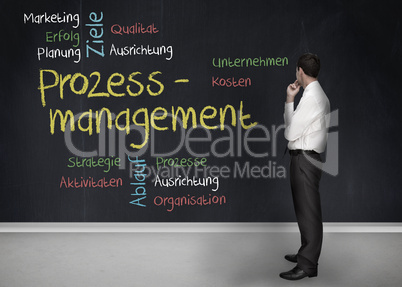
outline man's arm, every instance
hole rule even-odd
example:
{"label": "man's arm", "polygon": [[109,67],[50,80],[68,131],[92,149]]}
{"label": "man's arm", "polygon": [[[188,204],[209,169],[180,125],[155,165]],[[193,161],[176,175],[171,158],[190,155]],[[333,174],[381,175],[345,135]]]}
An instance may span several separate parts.
{"label": "man's arm", "polygon": [[[294,108],[294,99],[300,90],[300,85],[296,79],[294,83],[288,85],[287,90],[287,94],[285,106],[284,119],[286,129],[289,126],[293,116]],[[288,139],[286,135],[285,133],[285,138]]]}
{"label": "man's arm", "polygon": [[[288,85],[287,90],[287,94],[285,106],[284,119],[286,129],[288,128],[291,122],[293,116],[294,108],[294,99],[300,90],[300,85],[296,79],[295,82],[291,84]],[[285,138],[288,139],[286,136],[286,132],[285,134]]]}
{"label": "man's arm", "polygon": [[306,128],[312,123],[319,112],[318,108],[314,99],[310,98],[304,100],[300,102],[295,111],[294,108],[294,102],[285,103],[285,111],[284,115],[285,123],[285,129],[284,134],[285,138],[289,141],[294,141],[301,137]]}

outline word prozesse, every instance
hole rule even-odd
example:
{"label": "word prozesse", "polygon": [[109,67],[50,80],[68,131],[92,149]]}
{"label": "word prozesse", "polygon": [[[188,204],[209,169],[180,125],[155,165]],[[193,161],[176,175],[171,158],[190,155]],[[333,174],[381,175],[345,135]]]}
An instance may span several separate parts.
{"label": "word prozesse", "polygon": [[[43,107],[46,107],[45,91],[52,88],[59,87],[59,93],[60,99],[64,99],[64,87],[69,80],[69,85],[70,89],[74,94],[81,95],[87,93],[89,86],[89,82],[88,77],[80,73],[63,75],[54,70],[47,70],[41,69],[39,82],[40,84],[38,88],[41,93],[41,99]],[[120,73],[114,73],[107,78],[107,92],[101,91],[95,91],[101,80],[101,74],[95,70],[89,76],[89,78],[96,77],[96,81],[89,91],[87,95],[88,98],[95,97],[111,97],[109,96],[120,97],[126,96],[126,92],[118,93],[113,90],[113,87],[118,87],[123,85],[125,81],[125,77]],[[139,81],[133,78],[137,75],[141,75],[141,72],[137,71],[132,73],[128,77],[128,81],[137,85],[137,91],[133,92],[130,84],[126,84],[126,91],[131,96],[138,96],[142,94],[144,90],[144,85]],[[153,78],[155,75],[163,73],[156,71],[148,75],[148,80],[156,84],[160,88],[155,91],[151,91],[151,84],[146,85],[146,89],[149,95],[154,96],[160,95],[164,89],[164,85],[159,81]],[[50,83],[45,84],[44,77],[45,73],[53,74],[54,80]],[[78,79],[81,79],[79,88],[76,84]]]}
{"label": "word prozesse", "polygon": [[206,165],[207,158],[197,158],[199,157],[193,158],[169,158],[157,157],[156,159],[156,163],[157,169],[168,166],[173,167],[186,167],[184,166],[190,167],[194,165],[195,167],[200,166],[201,166],[205,167]]}

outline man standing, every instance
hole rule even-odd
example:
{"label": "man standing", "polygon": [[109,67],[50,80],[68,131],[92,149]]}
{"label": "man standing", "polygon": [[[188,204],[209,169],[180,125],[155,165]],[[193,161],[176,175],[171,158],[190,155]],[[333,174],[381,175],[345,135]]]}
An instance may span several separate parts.
{"label": "man standing", "polygon": [[[321,207],[319,189],[319,183],[322,171],[320,166],[312,163],[311,158],[316,163],[321,161],[320,155],[325,149],[327,138],[327,131],[330,109],[330,104],[328,99],[317,79],[320,68],[320,59],[314,54],[304,54],[298,59],[296,70],[296,81],[287,87],[287,96],[285,105],[284,118],[286,128],[284,133],[285,137],[289,142],[288,147],[291,156],[290,169],[290,177],[293,202],[301,238],[301,246],[297,254],[286,255],[285,259],[298,264],[291,271],[281,273],[280,277],[289,280],[298,280],[307,277],[317,277],[318,260],[321,252],[323,233]],[[294,110],[294,99],[297,94],[302,86],[304,91],[296,110]]]}

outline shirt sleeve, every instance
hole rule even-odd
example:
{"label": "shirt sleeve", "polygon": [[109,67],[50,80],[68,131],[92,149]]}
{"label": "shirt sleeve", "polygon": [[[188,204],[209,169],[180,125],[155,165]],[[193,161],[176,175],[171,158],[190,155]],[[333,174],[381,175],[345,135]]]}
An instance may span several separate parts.
{"label": "shirt sleeve", "polygon": [[290,123],[294,110],[294,102],[290,102],[292,103],[285,103],[284,116],[284,120],[286,128]]}
{"label": "shirt sleeve", "polygon": [[285,128],[284,137],[289,141],[294,141],[301,137],[306,129],[314,120],[317,114],[318,109],[314,99],[310,98],[300,102],[294,111],[294,103],[285,103],[285,110],[284,114]]}

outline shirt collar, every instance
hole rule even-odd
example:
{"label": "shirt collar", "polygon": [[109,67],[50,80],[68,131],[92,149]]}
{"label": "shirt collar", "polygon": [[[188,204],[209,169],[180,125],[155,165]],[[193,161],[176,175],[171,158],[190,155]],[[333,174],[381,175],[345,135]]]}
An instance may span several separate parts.
{"label": "shirt collar", "polygon": [[319,84],[318,81],[319,80],[316,80],[307,85],[305,90],[307,90],[312,87],[313,87],[318,84]]}
{"label": "shirt collar", "polygon": [[303,97],[305,94],[305,93],[311,89],[312,89],[316,86],[320,84],[319,83],[318,80],[316,80],[307,85],[303,93]]}

